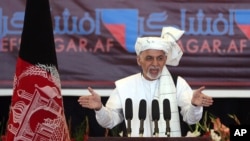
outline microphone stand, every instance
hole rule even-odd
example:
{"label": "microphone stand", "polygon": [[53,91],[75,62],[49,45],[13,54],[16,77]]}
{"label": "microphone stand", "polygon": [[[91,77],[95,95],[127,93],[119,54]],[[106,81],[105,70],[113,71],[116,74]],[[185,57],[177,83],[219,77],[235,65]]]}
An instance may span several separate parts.
{"label": "microphone stand", "polygon": [[166,119],[166,133],[164,133],[168,136],[166,137],[170,137],[170,128],[169,119]]}
{"label": "microphone stand", "polygon": [[171,118],[171,113],[170,104],[168,99],[164,99],[163,103],[164,117],[164,118],[166,122],[166,133],[164,133],[168,136],[166,137],[170,137],[170,123],[169,122]]}
{"label": "microphone stand", "polygon": [[130,137],[131,137],[131,131],[132,133],[131,124],[131,120],[129,118],[127,121],[128,128],[127,126],[127,136]]}
{"label": "microphone stand", "polygon": [[132,99],[128,98],[127,100],[126,98],[125,107],[125,117],[127,121],[127,126],[126,131],[127,129],[127,133],[126,133],[128,137],[131,137],[131,131],[132,133],[131,125],[131,121],[133,116]]}
{"label": "microphone stand", "polygon": [[144,121],[146,118],[146,108],[147,110],[146,102],[143,98],[140,102],[139,107],[139,115],[140,125],[139,132],[139,136],[142,137],[144,132]]}
{"label": "microphone stand", "polygon": [[159,132],[158,121],[156,120],[154,120],[155,128],[154,129],[154,133],[155,137],[158,137],[159,136]]}
{"label": "microphone stand", "polygon": [[141,137],[143,137],[144,130],[143,123],[144,125],[144,120],[142,118],[140,121],[139,135]]}

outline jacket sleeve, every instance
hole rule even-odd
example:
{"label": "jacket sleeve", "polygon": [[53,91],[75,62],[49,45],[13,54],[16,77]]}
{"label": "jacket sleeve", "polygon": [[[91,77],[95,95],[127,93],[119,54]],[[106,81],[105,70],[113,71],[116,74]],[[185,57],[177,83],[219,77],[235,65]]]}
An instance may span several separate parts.
{"label": "jacket sleeve", "polygon": [[104,128],[108,128],[111,129],[120,123],[124,120],[123,111],[122,113],[122,108],[119,97],[118,98],[117,90],[115,89],[110,96],[106,104],[106,106],[102,106],[102,107],[99,111],[95,111],[96,115],[96,117],[98,124]]}
{"label": "jacket sleeve", "polygon": [[193,94],[193,91],[189,85],[183,78],[179,76],[177,80],[176,91],[177,89],[177,97],[178,105],[181,109],[181,111],[180,112],[183,117],[183,121],[184,121],[188,124],[194,124],[198,122],[202,117],[203,111],[203,107],[199,106],[193,106],[191,103],[192,98]]}

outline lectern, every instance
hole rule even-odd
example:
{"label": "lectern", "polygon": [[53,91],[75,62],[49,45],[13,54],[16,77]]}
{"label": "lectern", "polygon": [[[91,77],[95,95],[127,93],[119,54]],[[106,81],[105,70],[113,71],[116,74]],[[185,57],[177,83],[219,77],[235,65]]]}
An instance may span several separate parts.
{"label": "lectern", "polygon": [[88,141],[211,141],[210,138],[206,137],[89,137]]}

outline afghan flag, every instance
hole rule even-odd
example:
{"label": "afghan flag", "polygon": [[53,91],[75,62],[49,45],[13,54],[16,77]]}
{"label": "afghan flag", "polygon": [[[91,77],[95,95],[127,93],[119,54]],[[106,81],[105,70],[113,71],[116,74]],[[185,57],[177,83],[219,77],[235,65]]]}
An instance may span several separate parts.
{"label": "afghan flag", "polygon": [[26,5],[23,29],[21,37],[21,42],[18,59],[17,60],[15,76],[14,75],[13,93],[10,110],[8,123],[7,124],[7,132],[6,136],[8,141],[70,141],[70,137],[64,112],[63,99],[61,92],[61,84],[58,69],[57,59],[54,40],[52,20],[50,10],[49,0],[26,0]]}

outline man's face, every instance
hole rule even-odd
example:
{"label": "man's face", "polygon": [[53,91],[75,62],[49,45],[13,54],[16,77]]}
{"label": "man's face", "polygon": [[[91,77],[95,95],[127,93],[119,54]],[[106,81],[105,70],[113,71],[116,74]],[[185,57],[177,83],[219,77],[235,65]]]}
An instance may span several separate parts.
{"label": "man's face", "polygon": [[159,78],[161,74],[162,70],[165,65],[167,58],[167,57],[164,52],[165,51],[160,50],[156,50],[151,49],[147,50],[146,50],[140,53],[141,54],[137,56],[137,62],[139,66],[141,66],[143,72],[143,76],[148,80],[154,80]]}

